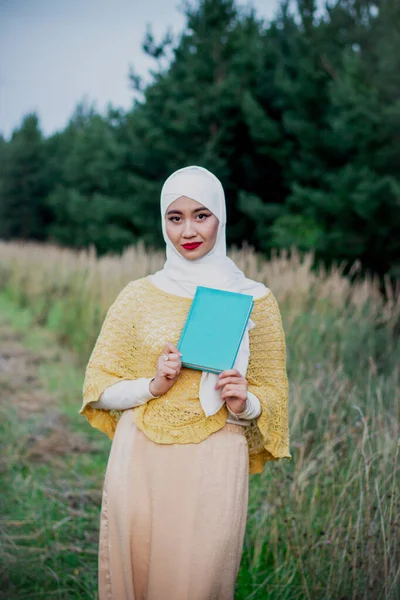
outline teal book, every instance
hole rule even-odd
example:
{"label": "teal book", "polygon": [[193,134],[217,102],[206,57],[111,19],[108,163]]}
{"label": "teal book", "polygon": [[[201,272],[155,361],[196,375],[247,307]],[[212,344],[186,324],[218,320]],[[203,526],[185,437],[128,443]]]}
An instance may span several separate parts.
{"label": "teal book", "polygon": [[216,373],[233,368],[240,345],[254,304],[253,297],[249,295],[206,287],[198,286],[191,305],[187,318],[178,343],[178,348],[182,354],[181,360],[184,367]]}

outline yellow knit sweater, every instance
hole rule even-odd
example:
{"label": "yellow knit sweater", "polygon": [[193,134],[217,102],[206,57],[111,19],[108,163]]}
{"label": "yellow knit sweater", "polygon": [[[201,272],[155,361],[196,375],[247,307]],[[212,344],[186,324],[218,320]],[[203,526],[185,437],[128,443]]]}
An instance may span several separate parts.
{"label": "yellow knit sweater", "polygon": [[[94,427],[113,437],[121,411],[96,409],[87,405],[99,398],[106,388],[120,381],[154,376],[158,358],[166,341],[177,343],[193,299],[173,295],[157,289],[148,277],[130,282],[122,291],[109,309],[87,366],[83,389],[83,403],[80,411]],[[289,447],[287,402],[288,398],[288,382],[286,372],[286,347],[278,303],[269,289],[265,296],[255,301],[251,317],[256,326],[250,332],[250,360],[246,376],[249,390],[260,399],[262,414],[245,428],[249,452],[249,473],[262,473],[265,461],[291,457]],[[224,426],[228,413],[225,404],[214,416],[206,417],[202,409],[199,398],[200,371],[183,368],[177,380],[167,393],[140,406],[134,408],[133,417],[135,424],[150,439],[159,444],[183,444],[200,442]]]}

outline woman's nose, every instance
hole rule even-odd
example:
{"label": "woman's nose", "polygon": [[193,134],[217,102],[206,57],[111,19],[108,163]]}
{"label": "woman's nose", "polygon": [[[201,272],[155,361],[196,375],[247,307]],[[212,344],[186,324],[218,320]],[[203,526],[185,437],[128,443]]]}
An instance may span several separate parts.
{"label": "woman's nose", "polygon": [[194,235],[196,235],[196,232],[192,222],[189,220],[184,223],[183,234],[184,237],[191,237]]}

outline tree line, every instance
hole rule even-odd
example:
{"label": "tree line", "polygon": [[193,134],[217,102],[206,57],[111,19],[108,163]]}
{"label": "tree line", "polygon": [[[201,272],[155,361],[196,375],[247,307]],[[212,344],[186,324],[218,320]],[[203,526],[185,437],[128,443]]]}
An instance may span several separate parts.
{"label": "tree line", "polygon": [[207,167],[221,179],[226,193],[229,225],[227,231],[228,243],[240,245],[245,241],[267,256],[273,248],[297,247],[302,251],[312,250],[319,262],[345,261],[350,265],[358,258],[364,270],[400,278],[400,3],[396,0],[330,0],[323,8],[313,0],[282,1],[275,17],[266,23],[253,9],[240,7],[232,0],[202,0],[184,7],[186,23],[183,31],[175,38],[169,31],[157,41],[149,27],[144,36],[142,50],[155,60],[146,84],[131,68],[130,81],[135,96],[130,111],[110,107],[101,115],[93,107],[80,103],[64,129],[45,137],[36,114],[27,114],[8,140],[0,136],[0,237],[4,239],[32,239],[80,248],[94,245],[98,253],[117,252],[140,240],[152,247],[163,245],[159,220],[159,197],[162,183],[173,170],[193,163]]}

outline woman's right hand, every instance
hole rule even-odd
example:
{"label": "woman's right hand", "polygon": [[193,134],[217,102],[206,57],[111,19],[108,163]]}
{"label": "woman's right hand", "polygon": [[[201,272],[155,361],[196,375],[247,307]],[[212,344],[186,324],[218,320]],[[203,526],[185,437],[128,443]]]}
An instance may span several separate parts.
{"label": "woman's right hand", "polygon": [[[173,386],[177,379],[181,370],[182,365],[181,358],[182,355],[176,347],[172,343],[168,342],[164,345],[162,357],[161,355],[158,359],[156,376],[151,380],[149,387],[150,391],[153,396],[160,396],[165,393]],[[168,356],[168,360],[165,360],[164,356]]]}

